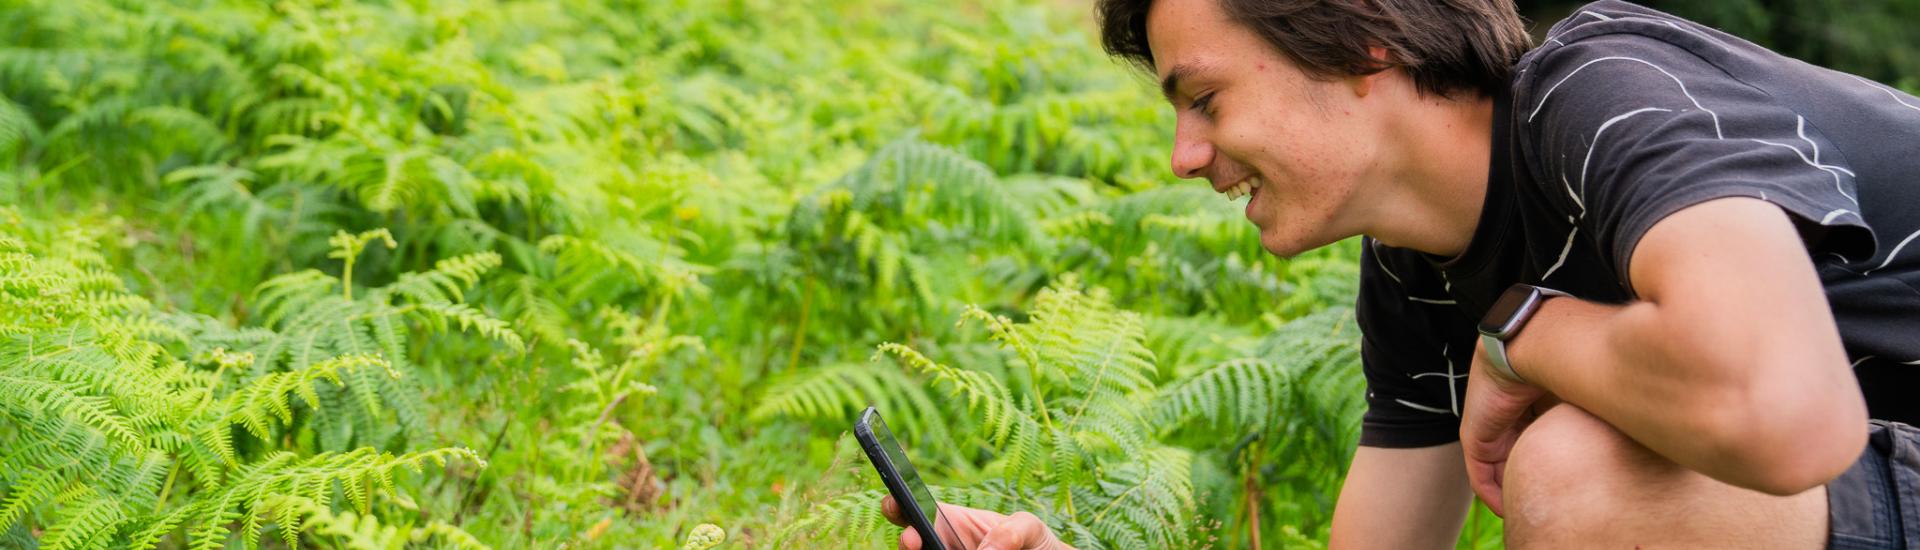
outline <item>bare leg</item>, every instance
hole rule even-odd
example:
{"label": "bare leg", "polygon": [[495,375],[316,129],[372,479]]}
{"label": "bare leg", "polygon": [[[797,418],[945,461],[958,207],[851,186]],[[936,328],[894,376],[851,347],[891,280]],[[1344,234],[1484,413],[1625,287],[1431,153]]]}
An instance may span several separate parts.
{"label": "bare leg", "polygon": [[1824,548],[1828,521],[1825,486],[1784,498],[1725,484],[1678,465],[1648,450],[1590,413],[1568,403],[1553,406],[1526,429],[1516,443],[1504,477],[1507,543],[1515,548]]}

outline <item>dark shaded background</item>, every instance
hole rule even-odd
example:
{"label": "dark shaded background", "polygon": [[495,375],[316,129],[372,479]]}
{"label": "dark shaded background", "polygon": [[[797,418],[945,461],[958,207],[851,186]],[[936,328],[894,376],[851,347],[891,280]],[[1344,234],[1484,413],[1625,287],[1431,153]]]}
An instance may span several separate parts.
{"label": "dark shaded background", "polygon": [[[1912,89],[1920,88],[1920,0],[1647,0],[1638,3],[1699,22],[1755,42],[1779,52],[1812,63]],[[1516,0],[1521,12],[1531,21],[1530,31],[1537,37],[1585,2]]]}

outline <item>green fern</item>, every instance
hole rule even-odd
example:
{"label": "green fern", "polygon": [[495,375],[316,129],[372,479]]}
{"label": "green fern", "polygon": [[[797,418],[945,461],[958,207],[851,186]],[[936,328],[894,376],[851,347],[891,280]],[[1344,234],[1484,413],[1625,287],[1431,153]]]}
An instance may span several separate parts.
{"label": "green fern", "polygon": [[959,423],[946,414],[948,408],[920,380],[901,370],[882,367],[870,362],[849,362],[806,370],[770,384],[763,399],[757,403],[750,414],[758,421],[770,421],[782,416],[840,422],[869,405],[888,412],[891,423],[922,436],[926,441],[953,441],[949,426]]}
{"label": "green fern", "polygon": [[428,521],[424,525],[392,524],[384,523],[377,516],[359,514],[349,511],[334,511],[331,507],[313,499],[284,495],[276,495],[261,501],[261,507],[272,514],[272,525],[280,531],[284,543],[289,547],[298,547],[300,534],[307,534],[308,543],[321,547],[354,550],[387,550],[438,539],[444,546],[466,550],[484,550],[490,548],[460,528],[440,521]]}
{"label": "green fern", "polygon": [[[863,327],[910,327],[923,330],[952,312],[958,301],[940,295],[950,276],[971,266],[970,254],[1010,254],[1020,257],[1043,257],[1052,246],[1026,206],[1013,199],[1012,189],[983,165],[942,146],[928,144],[910,135],[879,149],[866,163],[798,200],[783,225],[784,246],[754,260],[760,270],[779,269],[793,273],[756,273],[756,279],[798,278],[801,283],[770,297],[801,304],[791,315],[808,319],[797,328],[831,326],[856,331]],[[905,307],[852,307],[866,302],[899,303]],[[1018,281],[999,288],[980,288],[982,295],[1001,293]],[[831,297],[815,290],[822,286],[835,289]]]}
{"label": "green fern", "polygon": [[[323,357],[377,353],[402,374],[413,370],[406,331],[410,322],[438,332],[453,326],[474,332],[515,352],[525,349],[525,342],[507,323],[463,303],[465,288],[479,282],[480,276],[501,262],[497,254],[483,253],[441,260],[433,270],[403,274],[391,285],[369,289],[357,300],[353,294],[352,267],[370,242],[396,244],[384,229],[352,235],[341,231],[332,239],[334,248],[330,256],[344,263],[338,280],[313,269],[276,277],[261,284],[254,294],[261,316],[272,332],[240,335],[217,330],[208,336],[256,356],[249,372],[259,376],[283,369],[301,371]],[[408,377],[376,377],[362,370],[349,374],[356,381],[343,390],[329,389],[318,392],[318,399],[330,405],[352,401],[358,405],[345,410],[344,418],[322,417],[316,420],[328,449],[342,450],[361,444],[383,444],[398,434],[415,439],[425,436],[425,418],[418,390]],[[399,433],[384,417],[389,408],[398,420]]]}
{"label": "green fern", "polygon": [[992,468],[1011,482],[1009,486],[1045,499],[1047,511],[1062,520],[1053,526],[1074,544],[1092,548],[1175,547],[1189,545],[1198,522],[1187,451],[1165,446],[1154,439],[1153,417],[1140,413],[1157,392],[1154,357],[1145,346],[1144,324],[1137,314],[1114,309],[1104,291],[1082,292],[1070,278],[1037,295],[1026,323],[970,307],[964,317],[983,322],[991,336],[1011,352],[1016,368],[1008,372],[1015,388],[990,373],[942,365],[903,345],[881,344],[878,354],[896,357],[910,369],[931,377],[935,385],[963,398],[981,422],[974,434],[999,452]]}
{"label": "green fern", "polygon": [[1271,333],[1246,349],[1246,355],[1209,366],[1167,387],[1151,413],[1176,441],[1237,441],[1231,464],[1242,485],[1250,482],[1262,487],[1261,508],[1242,512],[1265,516],[1261,524],[1293,526],[1324,538],[1337,491],[1358,440],[1358,418],[1365,408],[1357,334],[1349,308],[1329,308],[1318,313],[1279,324]]}
{"label": "green fern", "polygon": [[[396,375],[387,361],[374,353],[321,357],[288,371],[249,375],[257,356],[213,346],[193,360],[216,367],[210,373],[174,356],[167,343],[193,339],[193,331],[175,329],[99,271],[102,260],[82,234],[54,231],[52,241],[27,223],[0,225],[0,261],[15,269],[0,288],[0,310],[17,313],[6,317],[0,337],[0,439],[6,449],[0,458],[0,531],[24,524],[37,526],[41,548],[154,547],[181,530],[192,548],[224,546],[232,535],[258,539],[262,501],[274,495],[295,495],[326,503],[337,490],[364,511],[373,492],[394,491],[393,470],[456,458],[479,462],[475,453],[457,447],[396,456],[366,448],[303,457],[287,451],[257,452],[255,442],[271,442],[297,420],[288,395],[297,395],[310,411],[298,416],[327,417],[322,378],[336,385],[372,368]],[[244,451],[232,431],[237,426],[252,438]],[[257,333],[233,331],[231,341],[258,340]]]}
{"label": "green fern", "polygon": [[[1138,314],[1115,309],[1104,291],[1081,291],[1070,278],[1038,294],[1024,322],[970,307],[963,317],[984,323],[990,336],[1008,350],[1013,367],[1004,374],[944,365],[903,344],[882,344],[876,356],[889,356],[965,402],[978,425],[971,435],[998,451],[985,473],[1004,479],[997,503],[1040,513],[1063,538],[1083,547],[1145,548],[1187,546],[1205,530],[1195,453],[1173,443],[1205,436],[1233,440],[1245,434],[1264,434],[1268,453],[1290,464],[1277,482],[1296,491],[1336,486],[1356,437],[1349,424],[1363,405],[1355,399],[1358,355],[1347,311],[1335,309],[1284,324],[1264,340],[1228,342],[1249,355],[1201,368],[1162,387],[1163,371],[1148,347],[1147,324]],[[825,375],[783,388],[764,408],[813,415],[813,407],[834,410],[868,392],[875,379]],[[871,493],[829,502],[805,515],[788,536],[861,539],[871,535]],[[1283,525],[1307,525],[1326,519],[1324,507],[1317,511],[1274,511]],[[1198,423],[1203,431],[1180,429]],[[1299,493],[1279,491],[1289,499]]]}

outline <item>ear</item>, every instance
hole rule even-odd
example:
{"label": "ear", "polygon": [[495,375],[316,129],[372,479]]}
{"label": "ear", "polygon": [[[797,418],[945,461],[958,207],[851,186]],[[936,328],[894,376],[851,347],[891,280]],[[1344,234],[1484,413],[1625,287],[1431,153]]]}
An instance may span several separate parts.
{"label": "ear", "polygon": [[[1356,95],[1363,98],[1369,95],[1377,83],[1388,76],[1391,70],[1375,71],[1371,74],[1352,77],[1351,84]],[[1391,56],[1386,48],[1379,46],[1372,46],[1367,49],[1370,56],[1384,66],[1391,67]]]}

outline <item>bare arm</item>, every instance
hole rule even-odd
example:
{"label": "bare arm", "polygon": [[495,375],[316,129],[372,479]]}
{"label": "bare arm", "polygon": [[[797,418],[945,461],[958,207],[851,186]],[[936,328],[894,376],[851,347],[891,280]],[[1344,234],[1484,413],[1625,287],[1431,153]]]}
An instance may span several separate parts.
{"label": "bare arm", "polygon": [[1342,550],[1395,549],[1447,549],[1453,547],[1471,503],[1471,496],[1459,443],[1407,450],[1359,446],[1337,502],[1332,527],[1330,548]]}
{"label": "bare arm", "polygon": [[1850,465],[1864,445],[1867,415],[1818,277],[1789,219],[1778,207],[1755,199],[1728,197],[1683,209],[1654,225],[1633,251],[1629,275],[1642,300],[1625,305],[1608,305],[1563,298],[1550,299],[1507,351],[1521,377],[1592,413],[1666,458],[1723,482],[1775,494],[1793,494],[1825,483]]}

